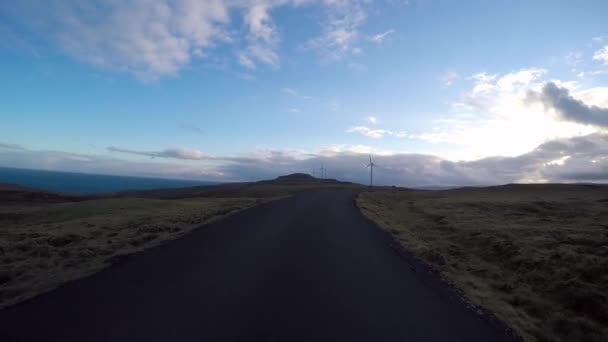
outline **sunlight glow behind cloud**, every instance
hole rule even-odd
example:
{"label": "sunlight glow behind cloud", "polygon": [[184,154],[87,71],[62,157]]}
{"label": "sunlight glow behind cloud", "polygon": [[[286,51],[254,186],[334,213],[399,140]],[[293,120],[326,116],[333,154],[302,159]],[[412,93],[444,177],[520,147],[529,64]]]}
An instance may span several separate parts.
{"label": "sunlight glow behind cloud", "polygon": [[[549,108],[545,108],[541,105],[528,101],[528,92],[532,89],[540,89],[545,81],[542,77],[547,71],[543,69],[529,68],[501,75],[497,74],[479,73],[471,77],[473,84],[471,89],[454,104],[454,111],[445,117],[450,119],[447,123],[440,125],[437,130],[411,134],[412,138],[433,143],[450,143],[461,147],[455,151],[449,152],[437,151],[437,154],[449,159],[473,160],[490,156],[516,156],[526,153],[542,143],[554,139],[586,135],[597,132],[596,128],[583,123],[567,122],[554,115]],[[561,83],[565,86],[572,86],[572,83]]]}

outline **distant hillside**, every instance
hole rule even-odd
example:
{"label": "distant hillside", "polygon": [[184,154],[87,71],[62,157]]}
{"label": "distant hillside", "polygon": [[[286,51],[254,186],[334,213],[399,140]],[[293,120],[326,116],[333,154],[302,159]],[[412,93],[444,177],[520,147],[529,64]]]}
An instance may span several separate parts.
{"label": "distant hillside", "polygon": [[0,202],[6,202],[17,203],[21,202],[34,203],[46,203],[65,202],[76,201],[84,199],[83,197],[64,194],[61,193],[34,189],[28,187],[12,184],[0,183]]}
{"label": "distant hillside", "polygon": [[317,184],[338,184],[342,185],[349,184],[353,184],[355,183],[345,182],[339,181],[335,179],[321,178],[317,178],[312,176],[308,174],[300,173],[288,174],[290,175],[280,176],[271,180],[267,180],[256,182],[259,184],[267,184],[284,185]]}
{"label": "distant hillside", "polygon": [[173,199],[197,197],[270,197],[287,195],[296,192],[328,187],[361,187],[362,185],[348,182],[344,182],[333,179],[320,179],[307,174],[298,173],[282,176],[273,179],[255,182],[229,183],[188,187],[155,189],[149,190],[130,190],[115,192],[80,196],[35,189],[9,184],[0,184],[0,201],[25,202],[61,202],[103,198],[118,198],[131,197]]}
{"label": "distant hillside", "polygon": [[120,192],[115,194],[111,194],[111,196],[127,197],[141,197],[164,198],[211,197],[269,197],[286,195],[295,192],[309,190],[326,187],[358,187],[362,185],[348,182],[343,182],[333,179],[324,179],[316,178],[310,175],[301,173],[296,173],[288,175],[281,176],[271,180],[266,180],[255,182],[233,183],[185,188],[164,189]]}

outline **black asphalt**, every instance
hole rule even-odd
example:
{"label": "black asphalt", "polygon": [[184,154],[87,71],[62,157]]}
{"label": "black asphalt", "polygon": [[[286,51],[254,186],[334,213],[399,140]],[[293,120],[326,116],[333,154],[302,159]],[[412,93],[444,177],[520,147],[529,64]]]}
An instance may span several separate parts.
{"label": "black asphalt", "polygon": [[347,190],[331,190],[306,193],[245,211],[196,231],[180,239],[135,255],[101,272],[0,312],[0,341],[354,341],[510,341],[499,327],[480,317],[454,297],[449,289],[415,265],[391,246],[391,238],[363,217],[354,204],[355,192]]}

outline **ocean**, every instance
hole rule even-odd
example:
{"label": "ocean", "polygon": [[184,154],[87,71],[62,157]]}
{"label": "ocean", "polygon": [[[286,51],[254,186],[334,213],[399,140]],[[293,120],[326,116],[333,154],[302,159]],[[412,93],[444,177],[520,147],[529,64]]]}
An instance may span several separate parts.
{"label": "ocean", "polygon": [[139,190],[163,188],[171,188],[218,184],[217,182],[154,178],[104,175],[37,170],[0,167],[0,183],[7,183],[16,184],[33,188],[77,194],[89,194],[127,190]]}

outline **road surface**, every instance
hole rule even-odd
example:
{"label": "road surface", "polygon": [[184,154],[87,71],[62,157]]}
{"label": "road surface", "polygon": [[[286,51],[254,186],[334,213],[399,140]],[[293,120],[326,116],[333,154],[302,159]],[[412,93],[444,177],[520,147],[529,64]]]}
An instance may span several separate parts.
{"label": "road surface", "polygon": [[70,283],[54,291],[0,312],[0,341],[297,341],[512,341],[501,328],[481,318],[463,305],[446,286],[392,248],[391,238],[363,217],[354,204],[355,192],[348,190],[330,190],[306,193],[248,210],[196,231],[180,239],[135,255],[91,277]]}

